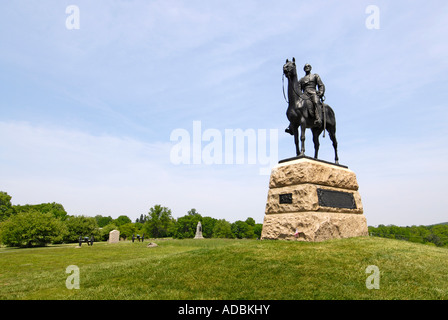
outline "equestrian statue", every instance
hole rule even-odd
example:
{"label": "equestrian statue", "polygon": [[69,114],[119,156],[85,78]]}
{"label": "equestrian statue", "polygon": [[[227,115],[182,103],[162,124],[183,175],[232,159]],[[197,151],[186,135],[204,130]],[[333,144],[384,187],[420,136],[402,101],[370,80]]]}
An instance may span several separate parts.
{"label": "equestrian statue", "polygon": [[[295,59],[294,57],[292,61],[287,60],[283,67],[283,74],[288,80],[288,99],[283,91],[288,107],[286,113],[288,119],[290,123],[288,128],[284,131],[294,136],[294,140],[296,147],[296,156],[305,156],[305,134],[306,128],[310,128],[312,132],[315,151],[314,158],[318,159],[319,141],[319,137],[322,132],[328,132],[334,148],[335,156],[335,163],[338,164],[338,159],[336,134],[336,123],[335,114],[331,107],[324,103],[325,97],[325,87],[319,75],[311,73],[312,66],[306,63],[304,67],[305,76],[298,80]],[[301,147],[299,144],[299,126],[300,128],[300,135]]]}

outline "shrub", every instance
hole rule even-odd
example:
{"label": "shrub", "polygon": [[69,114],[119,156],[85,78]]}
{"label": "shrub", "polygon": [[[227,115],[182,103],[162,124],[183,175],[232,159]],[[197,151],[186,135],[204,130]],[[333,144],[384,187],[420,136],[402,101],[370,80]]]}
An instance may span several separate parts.
{"label": "shrub", "polygon": [[60,242],[66,233],[66,229],[62,221],[54,217],[52,213],[44,213],[34,210],[27,211],[24,211],[12,216],[0,225],[0,241],[7,246],[31,247],[32,246],[44,246],[52,242]]}
{"label": "shrub", "polygon": [[213,231],[213,237],[218,238],[235,238],[234,234],[232,232],[231,227],[231,223],[227,221],[224,219],[220,219],[216,221]]}
{"label": "shrub", "polygon": [[231,230],[234,236],[239,239],[248,238],[254,238],[253,226],[250,225],[243,221],[239,220],[231,224]]}
{"label": "shrub", "polygon": [[77,242],[80,236],[85,238],[85,236],[89,237],[92,235],[97,239],[100,235],[97,223],[95,218],[91,217],[79,216],[68,216],[65,221],[65,224],[67,228],[68,233],[64,236],[64,242]]}

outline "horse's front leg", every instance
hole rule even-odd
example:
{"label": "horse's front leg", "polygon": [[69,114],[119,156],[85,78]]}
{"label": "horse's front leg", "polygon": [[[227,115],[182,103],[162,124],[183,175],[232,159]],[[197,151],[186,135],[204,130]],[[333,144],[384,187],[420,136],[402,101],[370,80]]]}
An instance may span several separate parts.
{"label": "horse's front leg", "polygon": [[296,149],[296,155],[299,156],[300,152],[299,137],[298,126],[294,125],[291,122],[290,128],[292,129],[294,137],[294,141]]}

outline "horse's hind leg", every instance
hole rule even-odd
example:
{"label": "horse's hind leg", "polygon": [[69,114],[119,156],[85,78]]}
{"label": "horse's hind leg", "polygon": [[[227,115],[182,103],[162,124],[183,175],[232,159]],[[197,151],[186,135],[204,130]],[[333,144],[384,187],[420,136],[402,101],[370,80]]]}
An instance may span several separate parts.
{"label": "horse's hind leg", "polygon": [[339,162],[338,154],[337,150],[338,142],[337,144],[336,133],[336,127],[334,126],[328,126],[327,129],[328,132],[331,140],[332,141],[335,153],[335,163],[338,164]]}
{"label": "horse's hind leg", "polygon": [[314,158],[317,159],[318,159],[318,153],[320,144],[319,141],[319,137],[323,130],[323,129],[318,128],[314,128],[312,129],[313,137],[314,147],[315,151]]}
{"label": "horse's hind leg", "polygon": [[303,119],[301,126],[300,125],[301,130],[301,134],[300,138],[301,142],[301,149],[300,156],[304,156],[305,154],[305,138],[306,128],[306,124]]}

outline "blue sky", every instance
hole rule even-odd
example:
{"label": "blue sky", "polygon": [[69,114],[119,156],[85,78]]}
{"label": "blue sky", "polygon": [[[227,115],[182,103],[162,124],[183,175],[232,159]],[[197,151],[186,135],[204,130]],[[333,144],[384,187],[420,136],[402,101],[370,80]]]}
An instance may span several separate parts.
{"label": "blue sky", "polygon": [[[292,136],[282,132],[287,125],[282,88],[282,67],[286,59],[296,58],[299,76],[305,63],[310,63],[326,84],[326,101],[336,112],[340,162],[356,172],[368,224],[418,225],[448,221],[445,182],[448,178],[447,98],[448,70],[448,3],[444,1],[169,1],[58,1],[5,1],[0,3],[0,189],[11,195],[13,204],[59,202],[71,215],[127,215],[134,220],[156,203],[169,207],[175,217],[184,216],[191,207],[204,215],[233,221],[253,217],[259,224],[263,221],[269,176],[259,174],[260,164],[173,164],[169,156],[175,142],[169,139],[174,130],[182,128],[193,135],[193,121],[200,121],[203,132],[208,129],[224,133],[226,129],[278,130],[278,159],[295,156]],[[75,4],[79,9],[80,29],[66,29],[66,7]],[[379,8],[380,29],[368,29],[366,7],[373,4]],[[333,161],[333,151],[329,138],[321,139],[320,159]],[[313,156],[313,144],[307,132],[307,155]]]}

